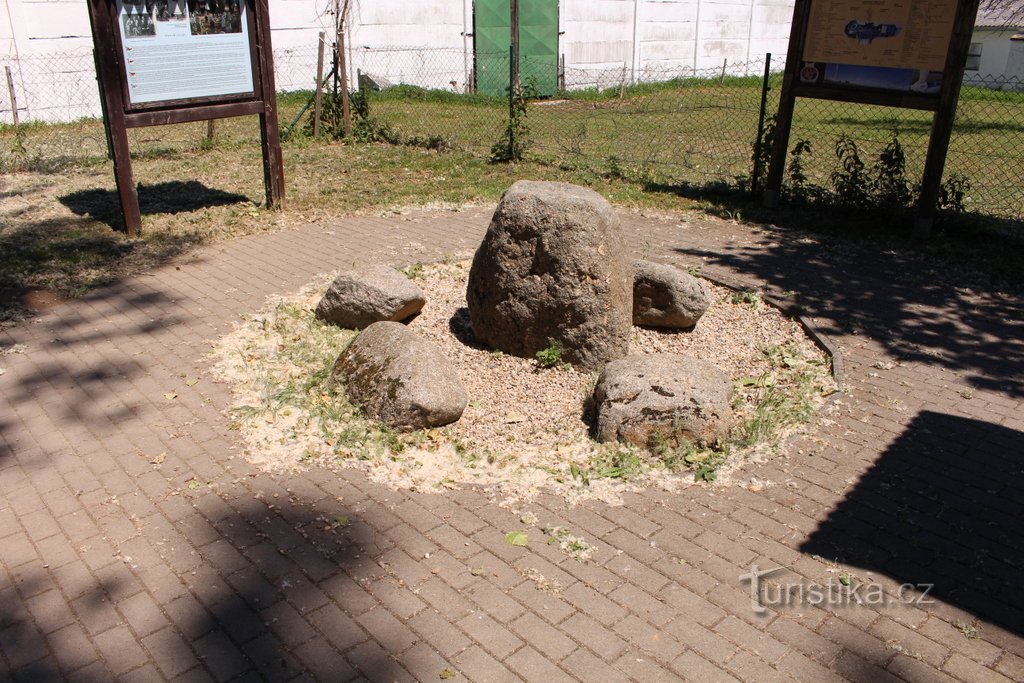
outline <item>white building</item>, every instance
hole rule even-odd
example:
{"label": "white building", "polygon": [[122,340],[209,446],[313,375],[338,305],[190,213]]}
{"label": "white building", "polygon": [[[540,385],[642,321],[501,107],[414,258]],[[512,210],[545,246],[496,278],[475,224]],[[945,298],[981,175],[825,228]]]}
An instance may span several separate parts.
{"label": "white building", "polygon": [[965,75],[965,82],[977,82],[999,87],[1005,85],[1009,89],[1024,90],[1024,41],[1019,34],[1024,33],[1024,2],[1008,3],[1000,9],[981,8],[976,20]]}
{"label": "white building", "polygon": [[[607,86],[622,79],[647,78],[721,67],[727,61],[730,71],[745,71],[745,63],[761,61],[767,52],[775,53],[779,69],[783,65],[794,0],[551,0],[558,2],[558,46],[570,84]],[[68,120],[100,113],[93,63],[91,37],[85,0],[0,0],[0,64],[11,67],[20,119]],[[348,39],[353,79],[358,69],[396,81],[431,87],[463,89],[473,70],[473,0],[355,0]],[[310,88],[315,81],[317,34],[332,24],[332,18],[324,12],[330,0],[269,0],[278,86],[281,90]],[[0,121],[11,121],[11,100],[5,85],[0,88]]]}

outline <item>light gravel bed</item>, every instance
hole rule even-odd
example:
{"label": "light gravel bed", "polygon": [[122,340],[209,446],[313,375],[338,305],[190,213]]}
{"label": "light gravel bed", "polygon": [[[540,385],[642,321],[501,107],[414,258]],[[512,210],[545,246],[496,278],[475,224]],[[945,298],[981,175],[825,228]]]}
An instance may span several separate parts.
{"label": "light gravel bed", "polygon": [[457,369],[471,400],[461,420],[449,427],[406,435],[392,434],[363,419],[325,379],[331,364],[355,333],[319,324],[311,313],[332,277],[322,276],[295,295],[273,299],[263,311],[248,317],[232,332],[216,342],[212,355],[218,379],[231,384],[235,401],[229,417],[245,442],[247,457],[262,469],[281,471],[315,467],[359,467],[378,483],[428,491],[476,484],[509,502],[526,501],[544,489],[572,501],[590,497],[617,503],[622,492],[648,486],[675,488],[693,484],[696,479],[734,482],[743,463],[775,452],[788,434],[810,420],[833,388],[824,354],[807,339],[799,325],[754,296],[739,296],[730,290],[705,282],[714,303],[694,329],[677,333],[633,328],[630,353],[677,353],[704,359],[734,378],[737,387],[735,440],[725,452],[696,451],[678,459],[623,446],[597,444],[589,438],[583,410],[597,374],[565,366],[541,368],[536,361],[502,354],[474,345],[465,307],[465,287],[470,262],[453,260],[406,270],[426,294],[427,305],[410,327],[439,346]]}

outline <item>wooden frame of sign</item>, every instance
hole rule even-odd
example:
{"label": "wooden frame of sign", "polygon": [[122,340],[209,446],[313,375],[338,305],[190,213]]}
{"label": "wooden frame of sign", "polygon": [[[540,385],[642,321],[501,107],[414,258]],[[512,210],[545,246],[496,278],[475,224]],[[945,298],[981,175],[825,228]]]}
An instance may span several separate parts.
{"label": "wooden frame of sign", "polygon": [[[807,59],[809,42],[817,37],[810,34],[823,21],[822,17],[838,6],[840,11],[863,4],[855,0],[796,0],[777,118],[774,142],[763,201],[771,209],[779,204],[796,98],[802,97],[934,111],[932,127],[915,217],[915,234],[926,237],[932,231],[940,188],[979,0],[947,0],[948,6],[938,6],[952,23],[948,45],[938,45],[945,49],[941,64],[941,87],[928,82],[927,69],[921,70],[923,87],[916,93],[913,88],[896,88],[887,83],[880,87],[870,79],[875,65],[865,62],[868,76],[859,84],[855,78],[834,78],[831,83],[822,75],[823,67],[845,67],[845,64],[823,64]],[[894,24],[872,24],[862,39],[858,33],[857,16],[849,16],[845,34],[862,46],[895,35],[905,28]],[[923,25],[930,11],[936,11],[936,3],[925,0],[916,0],[922,7],[916,20]],[[893,74],[913,69],[892,69],[890,64],[881,64]],[[913,19],[915,0],[906,3]],[[922,40],[918,33],[916,44],[935,45]],[[812,9],[818,9],[816,21],[812,21]],[[930,59],[937,59],[934,49]],[[920,32],[928,25],[917,27]]]}
{"label": "wooden frame of sign", "polygon": [[267,0],[213,0],[214,11],[207,0],[87,0],[94,41],[94,54],[109,148],[126,233],[133,238],[141,228],[141,213],[133,178],[127,129],[257,114],[260,122],[264,179],[267,206],[280,207],[285,193]]}

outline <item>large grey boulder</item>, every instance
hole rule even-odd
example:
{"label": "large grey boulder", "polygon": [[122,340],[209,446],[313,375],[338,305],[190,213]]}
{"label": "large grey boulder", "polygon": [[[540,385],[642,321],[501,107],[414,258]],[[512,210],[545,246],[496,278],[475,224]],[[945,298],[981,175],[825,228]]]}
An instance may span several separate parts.
{"label": "large grey boulder", "polygon": [[460,418],[468,402],[466,391],[456,372],[437,348],[404,325],[396,322],[377,322],[364,329],[337,359],[332,372],[332,379],[342,384],[350,401],[360,406],[365,415],[399,431],[407,431],[450,424]]}
{"label": "large grey boulder", "polygon": [[702,282],[688,273],[674,266],[641,260],[634,263],[633,298],[633,323],[642,326],[677,329],[693,327],[708,309],[712,300]]}
{"label": "large grey boulder", "polygon": [[632,355],[609,363],[602,372],[595,387],[593,397],[597,418],[597,439],[603,442],[618,441],[646,447],[658,439],[676,444],[683,440],[709,445],[728,436],[731,419],[732,384],[728,375],[703,360],[672,354]]}
{"label": "large grey boulder", "polygon": [[317,306],[315,314],[318,319],[349,329],[361,329],[380,321],[402,321],[418,313],[426,303],[422,291],[403,274],[390,266],[377,264],[363,267],[339,275],[331,284]]}
{"label": "large grey boulder", "polygon": [[609,203],[594,191],[566,183],[519,181],[505,192],[473,260],[467,288],[467,303],[473,332],[478,342],[517,356],[530,357],[554,342],[560,346],[563,360],[586,367],[598,367],[606,361],[627,355],[631,325],[632,275],[618,221]]}

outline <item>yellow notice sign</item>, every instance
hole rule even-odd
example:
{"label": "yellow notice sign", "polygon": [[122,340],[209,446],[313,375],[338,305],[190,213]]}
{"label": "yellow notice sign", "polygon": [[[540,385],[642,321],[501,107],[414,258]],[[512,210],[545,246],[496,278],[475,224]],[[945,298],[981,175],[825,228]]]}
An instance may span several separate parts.
{"label": "yellow notice sign", "polygon": [[959,0],[812,0],[804,49],[804,61],[814,62],[943,71]]}

